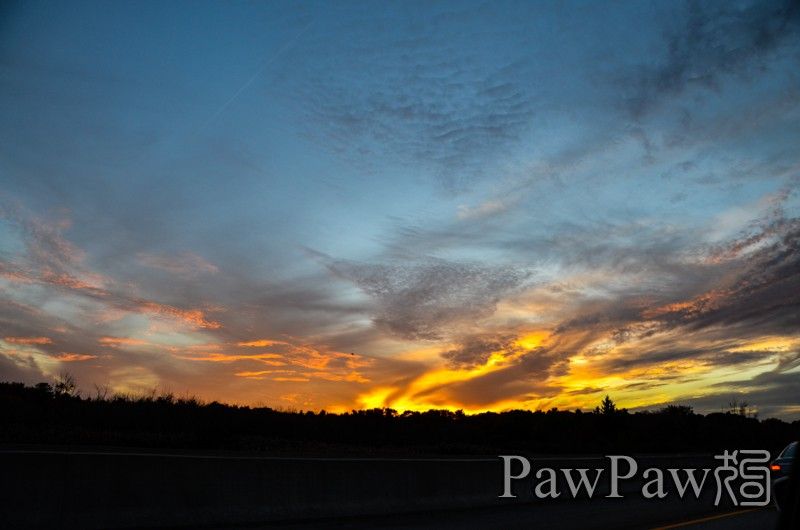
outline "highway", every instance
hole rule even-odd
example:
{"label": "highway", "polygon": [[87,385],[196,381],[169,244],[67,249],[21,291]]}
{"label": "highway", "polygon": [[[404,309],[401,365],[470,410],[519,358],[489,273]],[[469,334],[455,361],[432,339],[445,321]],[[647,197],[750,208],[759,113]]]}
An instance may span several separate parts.
{"label": "highway", "polygon": [[304,530],[314,528],[337,530],[363,530],[381,528],[394,530],[479,529],[505,529],[600,530],[610,529],[629,530],[667,530],[674,529],[697,530],[765,530],[776,527],[777,513],[773,508],[710,510],[708,506],[684,501],[654,503],[640,499],[626,499],[621,502],[601,500],[595,502],[573,501],[543,505],[521,505],[465,510],[338,519],[291,522],[277,522],[262,527],[290,530]]}
{"label": "highway", "polygon": [[699,512],[694,515],[679,515],[693,512],[680,506],[661,506],[656,508],[633,501],[626,501],[622,504],[608,505],[602,502],[591,506],[586,503],[576,502],[569,506],[564,505],[546,508],[513,506],[500,509],[478,509],[453,512],[397,515],[336,520],[275,523],[262,527],[299,530],[313,528],[347,530],[362,530],[380,528],[396,530],[475,529],[501,529],[602,530],[606,529],[633,530],[641,529],[656,530],[680,529],[693,530],[757,530],[774,528],[777,520],[775,509],[736,510],[717,512]]}
{"label": "highway", "polygon": [[[700,498],[671,496],[658,500],[642,499],[637,483],[628,484],[623,498],[609,499],[599,494],[592,499],[562,498],[544,501],[521,495],[512,501],[497,499],[502,487],[502,464],[496,458],[398,458],[274,457],[251,454],[213,454],[124,450],[32,449],[0,448],[0,505],[8,528],[165,528],[195,527],[220,528],[443,529],[479,528],[560,529],[757,529],[774,527],[776,516],[774,509],[739,509],[734,506],[713,507],[714,489],[704,489]],[[708,457],[695,455],[661,455],[640,458],[643,464],[670,467],[704,466]],[[602,457],[551,457],[536,457],[549,467],[595,467]]]}

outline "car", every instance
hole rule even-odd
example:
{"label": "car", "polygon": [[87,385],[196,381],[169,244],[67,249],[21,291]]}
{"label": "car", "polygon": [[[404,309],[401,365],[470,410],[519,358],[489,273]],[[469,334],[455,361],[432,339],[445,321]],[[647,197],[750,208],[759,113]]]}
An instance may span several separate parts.
{"label": "car", "polygon": [[772,462],[770,466],[773,480],[779,478],[788,476],[791,472],[792,464],[798,449],[799,442],[796,441],[789,444]]}
{"label": "car", "polygon": [[795,441],[786,446],[780,454],[771,462],[770,467],[772,482],[773,500],[776,506],[780,510],[785,504],[787,491],[789,484],[789,479],[794,461],[797,455],[799,442]]}

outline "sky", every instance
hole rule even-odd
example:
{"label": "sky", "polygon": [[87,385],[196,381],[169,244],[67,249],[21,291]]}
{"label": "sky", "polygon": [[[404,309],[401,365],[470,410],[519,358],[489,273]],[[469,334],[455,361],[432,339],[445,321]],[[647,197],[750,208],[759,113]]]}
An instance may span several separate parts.
{"label": "sky", "polygon": [[631,411],[684,403],[703,413],[726,410],[732,400],[747,401],[761,417],[800,418],[800,9],[796,2],[413,2],[31,2],[2,2],[0,17],[0,379],[35,383],[71,372],[84,394],[170,392],[241,404],[334,412],[362,408],[496,410],[593,408],[606,394]]}

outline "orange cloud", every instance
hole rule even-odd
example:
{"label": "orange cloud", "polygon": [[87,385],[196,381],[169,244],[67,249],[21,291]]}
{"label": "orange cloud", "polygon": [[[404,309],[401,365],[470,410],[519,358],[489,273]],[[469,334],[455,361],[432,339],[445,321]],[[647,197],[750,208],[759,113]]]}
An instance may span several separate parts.
{"label": "orange cloud", "polygon": [[143,311],[170,317],[184,322],[198,328],[209,329],[217,329],[221,327],[220,323],[212,320],[208,320],[203,312],[199,310],[186,310],[167,305],[149,301],[141,301],[139,306]]}
{"label": "orange cloud", "polygon": [[469,412],[479,412],[487,410],[501,410],[505,408],[522,407],[521,403],[515,399],[501,400],[479,407],[471,407],[459,402],[448,391],[448,387],[468,382],[495,372],[513,367],[513,363],[530,351],[546,344],[551,337],[548,331],[538,330],[522,334],[503,348],[491,352],[483,364],[466,367],[452,367],[439,364],[433,366],[416,377],[406,380],[403,385],[394,386],[388,385],[369,388],[356,398],[357,403],[363,408],[389,407],[401,410],[426,410],[434,408],[462,409]]}
{"label": "orange cloud", "polygon": [[91,291],[96,294],[101,296],[105,296],[109,293],[102,289],[103,278],[95,274],[84,275],[86,279],[81,279],[68,273],[54,273],[46,272],[42,274],[42,280],[47,283],[58,286],[76,290],[82,290]]}
{"label": "orange cloud", "polygon": [[[235,342],[230,346],[250,348],[280,345],[280,352],[270,351],[249,354],[220,351],[199,351],[193,347],[171,349],[172,354],[177,358],[195,362],[223,363],[254,362],[274,367],[286,367],[280,370],[243,370],[233,373],[237,377],[252,379],[264,379],[277,374],[283,374],[272,380],[287,382],[306,382],[312,380],[318,380],[364,384],[370,382],[369,378],[358,370],[374,363],[373,359],[342,352],[330,351],[305,344],[294,344],[284,341],[268,339]],[[217,344],[217,348],[224,349],[225,345]]]}
{"label": "orange cloud", "polygon": [[276,374],[296,374],[295,370],[278,369],[280,370],[271,370],[249,371],[243,371],[234,373],[235,376],[240,377],[252,379],[256,379],[260,380],[265,378],[265,376]]}
{"label": "orange cloud", "polygon": [[53,342],[51,338],[45,337],[5,337],[4,340],[9,343],[27,345],[39,345],[52,344]]}
{"label": "orange cloud", "polygon": [[263,379],[263,376],[267,375],[272,373],[274,371],[268,370],[264,370],[262,371],[250,371],[236,372],[234,375],[238,377],[250,378],[259,379]]}
{"label": "orange cloud", "polygon": [[278,344],[288,344],[282,341],[278,341],[267,339],[259,339],[255,340],[246,342],[238,342],[236,345],[240,347],[267,347]]}
{"label": "orange cloud", "polygon": [[36,280],[28,274],[24,272],[17,270],[7,270],[7,268],[4,264],[0,264],[0,277],[10,282],[16,283],[27,284],[31,284],[36,282]]}
{"label": "orange cloud", "polygon": [[[234,375],[238,377],[255,380],[263,380],[268,378],[273,381],[284,382],[306,382],[310,381],[306,374],[300,374],[292,370],[263,370],[261,371],[248,371],[236,372]],[[275,376],[275,374],[286,374],[284,375],[279,375]]]}
{"label": "orange cloud", "polygon": [[315,371],[305,375],[329,381],[340,382],[345,381],[349,382],[366,383],[370,382],[370,380],[359,373],[354,371],[346,374],[341,374],[326,372]]}
{"label": "orange cloud", "polygon": [[710,291],[687,301],[677,302],[658,307],[644,312],[643,316],[648,319],[655,319],[666,315],[679,313],[688,316],[695,316],[716,308],[720,300],[726,295],[721,291]]}
{"label": "orange cloud", "polygon": [[112,347],[142,345],[150,344],[143,340],[124,337],[103,337],[99,339],[98,338],[98,342],[104,345]]}
{"label": "orange cloud", "polygon": [[189,355],[174,355],[178,358],[191,361],[228,363],[238,361],[252,360],[257,361],[274,366],[279,366],[287,364],[281,360],[284,358],[280,354],[270,353],[265,353],[248,355],[230,354],[214,352],[213,353]]}
{"label": "orange cloud", "polygon": [[85,354],[69,353],[64,352],[55,356],[56,359],[63,362],[76,362],[85,361],[98,358],[94,355]]}

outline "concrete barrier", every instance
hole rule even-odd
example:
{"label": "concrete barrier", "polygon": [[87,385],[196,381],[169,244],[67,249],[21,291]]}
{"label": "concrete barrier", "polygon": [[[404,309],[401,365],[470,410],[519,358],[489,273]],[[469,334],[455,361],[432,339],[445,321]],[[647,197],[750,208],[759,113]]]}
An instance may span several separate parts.
{"label": "concrete barrier", "polygon": [[[274,521],[394,513],[497,505],[506,502],[532,502],[530,478],[514,482],[515,500],[499,499],[503,484],[503,464],[499,458],[460,459],[280,458],[249,456],[138,453],[130,452],[13,451],[0,451],[0,501],[4,528],[126,528],[242,524]],[[607,460],[601,458],[555,459],[548,460],[532,458],[533,467],[607,468]],[[699,459],[675,458],[637,459],[641,467],[712,467],[714,462],[704,456]],[[626,482],[624,493],[640,487]]]}

